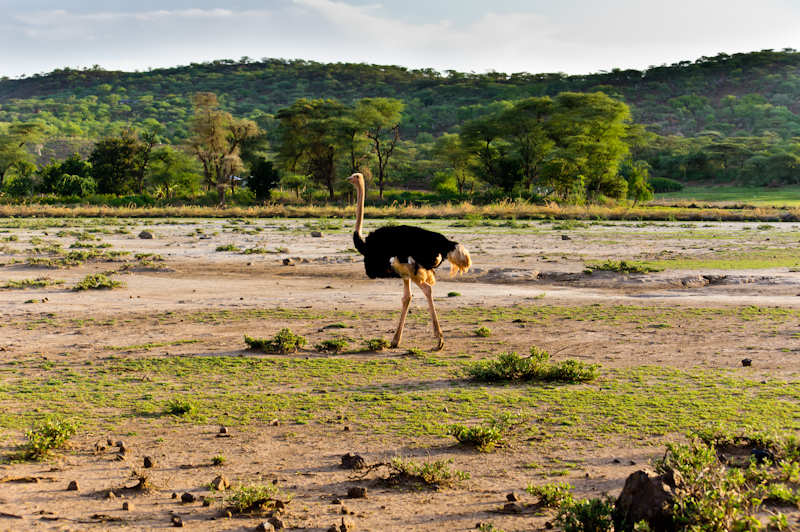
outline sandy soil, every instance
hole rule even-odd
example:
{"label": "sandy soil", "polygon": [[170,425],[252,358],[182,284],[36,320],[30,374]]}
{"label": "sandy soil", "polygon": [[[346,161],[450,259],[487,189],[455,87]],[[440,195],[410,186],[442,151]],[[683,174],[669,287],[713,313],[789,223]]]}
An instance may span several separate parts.
{"label": "sandy soil", "polygon": [[[535,500],[523,490],[534,476],[518,464],[577,458],[568,445],[547,450],[520,445],[481,455],[434,439],[353,434],[339,423],[235,428],[221,438],[218,425],[172,425],[127,418],[113,434],[95,430],[75,436],[70,451],[49,462],[0,464],[0,530],[159,530],[173,526],[172,516],[180,516],[188,530],[253,531],[264,516],[227,517],[218,505],[185,504],[172,497],[188,492],[201,498],[209,493],[205,486],[221,472],[236,482],[274,482],[295,496],[284,519],[287,528],[322,532],[348,516],[359,531],[473,531],[480,522],[508,531],[544,529],[552,514],[538,514],[528,505],[521,514],[502,512],[509,492],[521,494],[523,506]],[[120,269],[121,262],[90,262],[75,268],[53,270],[12,262],[23,258],[33,236],[69,247],[75,236],[57,236],[57,229],[8,229],[1,259],[0,282],[45,277],[65,280],[65,285],[45,289],[0,291],[0,356],[5,363],[33,356],[48,359],[68,351],[74,364],[106,358],[104,347],[146,344],[184,338],[202,338],[201,344],[172,345],[155,351],[131,350],[124,356],[240,356],[243,352],[242,334],[257,325],[243,320],[211,327],[197,322],[138,320],[163,313],[274,308],[353,311],[398,311],[402,289],[400,281],[367,279],[346,229],[314,237],[301,221],[257,221],[258,234],[231,231],[227,221],[201,220],[177,224],[128,222],[128,234],[97,234],[115,250],[162,254],[164,267],[134,267],[113,277],[128,283],[125,290],[76,292],[68,289],[87,274]],[[475,307],[620,305],[653,308],[735,308],[749,306],[800,309],[800,275],[785,267],[762,270],[668,270],[653,274],[583,273],[585,260],[652,258],[668,251],[701,258],[718,244],[677,226],[634,228],[599,227],[576,231],[530,231],[499,228],[460,228],[441,223],[429,225],[468,246],[476,266],[465,276],[450,280],[442,267],[434,292],[440,313]],[[608,367],[660,365],[678,368],[735,368],[745,356],[758,360],[751,373],[797,379],[800,361],[786,339],[800,324],[786,325],[785,334],[768,336],[723,316],[704,327],[689,323],[666,329],[566,319],[546,328],[527,323],[492,323],[493,337],[502,338],[502,349],[524,352],[532,345]],[[624,441],[580,451],[582,467],[564,478],[550,479],[572,483],[579,497],[617,496],[627,476],[663,450],[663,440],[646,444]],[[340,467],[341,455],[353,451],[371,464],[396,456],[453,459],[455,468],[470,472],[472,478],[456,488],[439,491],[398,488],[377,483],[375,471],[363,479]],[[710,229],[742,233],[725,241],[725,246],[783,248],[798,235],[797,227],[780,227],[768,237],[740,230],[743,224],[719,224]],[[473,329],[442,320],[448,351],[472,353],[476,346]],[[434,344],[428,320],[412,320],[407,327],[403,346],[430,349]],[[23,324],[52,315],[65,319],[95,319],[94,324],[74,330],[42,326],[29,331]],[[358,323],[355,335],[392,337],[396,316]],[[144,456],[155,457],[156,466],[147,471],[154,489],[143,493],[127,489]],[[280,251],[264,255],[214,251],[229,243],[243,249],[257,247]],[[317,325],[309,324],[294,331],[308,337],[311,345],[323,338]],[[8,454],[24,439],[21,433],[7,434],[2,446]],[[347,499],[349,487],[367,486],[368,498]],[[121,461],[108,441],[123,440],[129,450]],[[428,312],[424,297],[415,290],[412,311]],[[208,466],[208,457],[223,452],[226,465]],[[404,349],[378,354],[340,356],[401,357]],[[269,337],[282,325],[298,327],[289,320],[262,334]],[[153,239],[138,238],[141,230],[153,232]],[[67,491],[70,481],[78,481],[79,491]],[[304,356],[321,356],[308,348]]]}

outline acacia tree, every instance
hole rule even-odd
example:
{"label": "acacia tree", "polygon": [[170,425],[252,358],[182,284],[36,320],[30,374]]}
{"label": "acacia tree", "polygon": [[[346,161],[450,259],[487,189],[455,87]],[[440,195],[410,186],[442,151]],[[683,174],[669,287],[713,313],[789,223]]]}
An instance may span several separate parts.
{"label": "acacia tree", "polygon": [[127,194],[133,191],[136,183],[137,167],[140,145],[135,131],[131,129],[124,129],[117,134],[105,137],[96,143],[88,159],[92,166],[92,175],[97,184],[98,192],[102,194],[115,194],[120,195]]}
{"label": "acacia tree", "polygon": [[335,170],[342,150],[341,133],[341,119],[346,113],[345,105],[335,100],[317,100],[299,99],[288,108],[281,109],[277,113],[278,159],[284,168],[296,175],[307,176],[327,189],[331,200],[335,200]]}
{"label": "acacia tree", "polygon": [[225,186],[232,183],[234,176],[244,168],[240,155],[241,145],[245,140],[259,136],[262,132],[255,122],[245,119],[236,119],[229,113],[218,109],[219,105],[216,95],[208,92],[201,92],[194,95],[193,100],[195,111],[190,128],[192,135],[188,141],[188,149],[201,163],[205,182],[208,188],[217,190],[220,206],[225,205]]}
{"label": "acacia tree", "polygon": [[2,188],[7,174],[12,168],[26,162],[29,162],[32,156],[25,148],[26,144],[35,142],[40,139],[44,131],[44,127],[38,123],[19,123],[9,125],[4,132],[0,132],[0,188]]}
{"label": "acacia tree", "polygon": [[525,187],[530,188],[533,183],[537,181],[539,172],[554,144],[548,134],[547,127],[552,114],[553,102],[549,97],[535,97],[519,101],[499,113],[498,120],[505,136],[509,139],[522,166]]}
{"label": "acacia tree", "polygon": [[453,174],[455,178],[459,194],[463,194],[465,185],[473,178],[469,170],[474,161],[474,157],[464,146],[460,135],[445,133],[437,139],[433,151],[433,155],[444,161],[453,168]]}
{"label": "acacia tree", "polygon": [[363,124],[366,136],[372,143],[372,151],[375,155],[377,160],[377,178],[380,198],[383,199],[383,194],[386,169],[390,158],[399,139],[399,125],[404,107],[404,103],[400,100],[388,98],[365,98],[358,101],[353,113],[358,123]]}

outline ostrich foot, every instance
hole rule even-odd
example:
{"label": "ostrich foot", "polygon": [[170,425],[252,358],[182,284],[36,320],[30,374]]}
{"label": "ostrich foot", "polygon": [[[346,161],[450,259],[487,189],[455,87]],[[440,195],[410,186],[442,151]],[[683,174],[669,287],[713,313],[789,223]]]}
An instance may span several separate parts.
{"label": "ostrich foot", "polygon": [[401,340],[397,338],[393,338],[390,344],[392,348],[396,348],[400,346],[401,342]]}
{"label": "ostrich foot", "polygon": [[438,344],[434,349],[434,351],[439,351],[443,349],[445,345],[444,339],[443,338],[439,338],[438,340]]}

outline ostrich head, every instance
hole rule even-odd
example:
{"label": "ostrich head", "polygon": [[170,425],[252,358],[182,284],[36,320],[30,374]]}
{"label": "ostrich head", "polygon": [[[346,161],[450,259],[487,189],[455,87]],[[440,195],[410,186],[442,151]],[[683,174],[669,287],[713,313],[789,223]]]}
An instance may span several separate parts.
{"label": "ostrich head", "polygon": [[360,173],[355,173],[350,176],[347,179],[352,185],[356,186],[360,183],[363,184],[364,178],[363,180],[363,175]]}

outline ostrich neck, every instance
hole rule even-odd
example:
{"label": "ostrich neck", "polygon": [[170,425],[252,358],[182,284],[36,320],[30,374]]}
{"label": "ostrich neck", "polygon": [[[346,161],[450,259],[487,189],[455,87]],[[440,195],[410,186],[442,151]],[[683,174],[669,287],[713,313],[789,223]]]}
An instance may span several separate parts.
{"label": "ostrich neck", "polygon": [[360,239],[363,240],[362,228],[364,212],[364,198],[365,192],[363,183],[358,183],[356,186],[357,195],[357,199],[356,222],[354,230]]}

